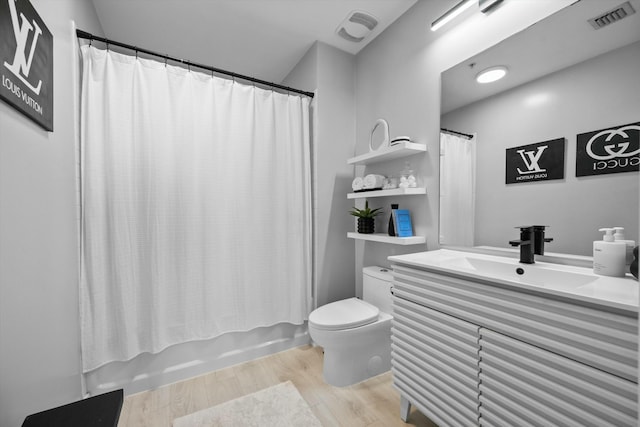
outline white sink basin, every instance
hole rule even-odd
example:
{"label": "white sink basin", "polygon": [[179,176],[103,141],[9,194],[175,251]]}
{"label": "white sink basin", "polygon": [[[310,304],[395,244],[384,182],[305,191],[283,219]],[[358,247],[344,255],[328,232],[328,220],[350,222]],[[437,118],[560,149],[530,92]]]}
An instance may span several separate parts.
{"label": "white sink basin", "polygon": [[570,290],[595,282],[599,276],[584,274],[573,271],[567,271],[550,264],[522,264],[515,260],[509,258],[499,259],[487,259],[469,256],[462,256],[443,263],[444,266],[454,269],[470,271],[480,276],[490,277],[540,287],[551,287],[555,289]]}
{"label": "white sink basin", "polygon": [[440,250],[394,256],[387,258],[393,263],[410,265],[473,279],[487,280],[516,287],[537,290],[547,293],[562,295],[623,308],[638,310],[638,281],[629,274],[623,278],[596,275],[590,268],[571,266],[537,261],[533,264],[523,264],[517,259],[499,256],[445,249]]}

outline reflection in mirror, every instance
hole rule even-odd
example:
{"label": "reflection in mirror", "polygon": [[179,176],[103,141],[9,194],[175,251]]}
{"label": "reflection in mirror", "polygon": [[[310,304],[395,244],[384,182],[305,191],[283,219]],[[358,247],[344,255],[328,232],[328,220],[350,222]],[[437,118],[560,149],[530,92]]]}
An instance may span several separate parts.
{"label": "reflection in mirror", "polygon": [[[624,226],[626,238],[638,241],[638,171],[576,177],[577,135],[640,122],[640,80],[637,76],[640,65],[640,13],[633,14],[597,30],[589,24],[588,20],[619,6],[619,0],[581,0],[489,49],[444,72],[442,78],[441,127],[474,136],[473,140],[461,139],[458,144],[472,142],[460,159],[449,160],[453,166],[441,166],[441,185],[447,184],[440,214],[440,241],[442,245],[509,247],[509,241],[518,238],[518,225],[550,225],[547,235],[555,240],[546,246],[547,252],[592,256],[592,242],[601,238],[598,228]],[[563,175],[560,179],[506,184],[506,149],[559,139],[564,145]],[[504,65],[510,70],[506,77],[494,83],[479,85],[474,81],[478,72],[494,65]],[[629,141],[621,141],[610,150],[619,151],[627,143],[625,157],[637,165],[640,160],[637,130],[629,132]],[[521,154],[533,169],[537,152],[524,152]],[[640,11],[640,0],[630,0],[634,10]],[[452,132],[441,132],[442,142],[450,138]],[[473,151],[476,157],[475,164],[470,166],[468,158]],[[475,192],[471,188],[469,173],[475,176]],[[448,144],[444,150],[445,159],[450,153]],[[462,229],[460,237],[451,230]]]}
{"label": "reflection in mirror", "polygon": [[474,238],[476,155],[476,145],[475,136],[442,128],[440,138],[440,243],[444,245],[461,246],[473,246]]}

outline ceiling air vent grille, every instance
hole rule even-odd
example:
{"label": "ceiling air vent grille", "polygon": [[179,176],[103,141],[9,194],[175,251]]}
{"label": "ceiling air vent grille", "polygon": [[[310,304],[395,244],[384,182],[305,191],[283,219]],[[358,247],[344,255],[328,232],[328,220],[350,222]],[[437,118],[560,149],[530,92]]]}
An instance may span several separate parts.
{"label": "ceiling air vent grille", "polygon": [[349,17],[349,21],[358,24],[365,26],[368,30],[372,30],[376,27],[378,23],[376,19],[372,16],[361,12],[355,12]]}
{"label": "ceiling air vent grille", "polygon": [[587,21],[596,29],[599,29],[621,20],[627,16],[635,13],[635,11],[630,3],[627,1],[612,10],[598,16]]}
{"label": "ceiling air vent grille", "polygon": [[339,26],[336,32],[342,38],[351,42],[360,42],[365,39],[378,24],[378,20],[374,17],[364,12],[356,11],[352,11]]}

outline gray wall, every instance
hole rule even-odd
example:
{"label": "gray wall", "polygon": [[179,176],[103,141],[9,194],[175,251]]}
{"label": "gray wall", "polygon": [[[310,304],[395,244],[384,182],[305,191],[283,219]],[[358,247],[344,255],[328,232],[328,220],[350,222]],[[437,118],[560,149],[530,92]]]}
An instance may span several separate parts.
{"label": "gray wall", "polygon": [[347,165],[347,159],[353,156],[355,136],[355,57],[323,43],[318,42],[313,45],[284,81],[286,85],[316,92],[314,113],[315,129],[313,145],[314,205],[314,273],[318,306],[355,295],[354,256],[353,242],[345,236],[352,229],[353,223],[348,211],[352,205],[345,195],[351,191],[352,167]]}
{"label": "gray wall", "polygon": [[[508,1],[490,15],[484,15],[478,12],[459,20],[436,32],[430,32],[430,23],[455,4],[455,0],[436,0],[418,2],[357,56],[356,93],[356,153],[361,154],[367,152],[370,129],[378,118],[385,118],[389,123],[391,136],[408,135],[417,142],[426,143],[428,152],[410,157],[411,165],[423,178],[427,188],[427,196],[372,199],[372,206],[387,206],[396,202],[412,211],[412,219],[416,233],[427,237],[426,245],[404,246],[358,241],[356,248],[357,293],[361,292],[361,269],[363,265],[388,266],[388,255],[438,249],[438,212],[439,208],[438,169],[440,98],[440,72],[489,47],[573,2],[573,0],[545,1]],[[377,166],[377,171],[385,173],[402,170],[403,164],[401,160]]]}
{"label": "gray wall", "polygon": [[[636,43],[568,68],[509,91],[451,112],[442,118],[443,127],[469,133],[478,132],[477,156],[476,245],[508,246],[508,241],[518,237],[518,232],[510,228],[522,224],[547,224],[551,226],[547,235],[555,239],[545,247],[548,251],[592,256],[592,241],[601,239],[603,234],[597,231],[601,227],[624,226],[627,239],[638,240],[638,173],[633,172],[577,178],[575,174],[576,134],[640,121],[640,80],[637,76],[640,65],[640,43]],[[542,182],[505,185],[505,148],[566,137],[565,154],[565,179]],[[539,102],[527,102],[537,98]]]}
{"label": "gray wall", "polygon": [[52,33],[54,41],[54,133],[47,133],[4,102],[0,104],[0,426],[19,426],[26,415],[81,398],[78,299],[78,267],[76,206],[75,149],[77,102],[75,36],[70,25],[74,19],[78,28],[98,34],[102,31],[91,2],[84,0],[30,0]]}

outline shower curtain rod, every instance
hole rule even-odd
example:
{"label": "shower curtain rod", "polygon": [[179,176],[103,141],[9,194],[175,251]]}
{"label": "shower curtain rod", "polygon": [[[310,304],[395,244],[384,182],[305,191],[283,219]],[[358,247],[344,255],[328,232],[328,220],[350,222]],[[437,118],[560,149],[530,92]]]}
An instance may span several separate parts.
{"label": "shower curtain rod", "polygon": [[247,81],[274,88],[303,95],[311,98],[315,97],[313,92],[308,92],[255,78],[217,68],[180,59],[141,48],[94,35],[83,30],[77,29],[76,34],[78,38],[93,40],[104,43],[108,46],[112,45],[135,51],[136,53],[142,53],[153,56],[164,58],[165,62],[170,61],[177,62],[190,67],[194,67],[229,76]]}
{"label": "shower curtain rod", "polygon": [[451,130],[444,128],[439,129],[443,132],[444,132],[456,135],[462,136],[468,139],[472,139],[473,137],[473,135],[468,134],[452,130]]}

